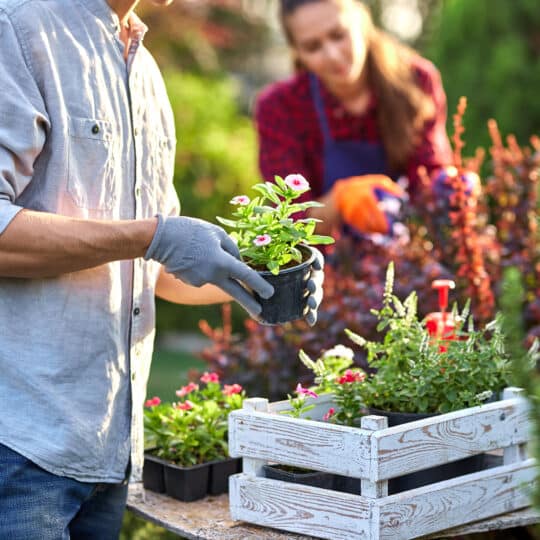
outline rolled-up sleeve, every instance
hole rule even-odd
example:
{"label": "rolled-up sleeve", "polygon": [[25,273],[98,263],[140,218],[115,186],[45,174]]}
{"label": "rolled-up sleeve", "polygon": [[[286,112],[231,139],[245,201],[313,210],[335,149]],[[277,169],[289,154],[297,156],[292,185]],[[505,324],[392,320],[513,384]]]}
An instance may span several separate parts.
{"label": "rolled-up sleeve", "polygon": [[34,164],[44,145],[49,122],[44,103],[35,80],[25,59],[23,37],[18,35],[7,14],[0,11],[0,80],[2,87],[0,94],[0,234],[2,234],[16,214],[23,208],[16,203],[18,198],[32,180]]}

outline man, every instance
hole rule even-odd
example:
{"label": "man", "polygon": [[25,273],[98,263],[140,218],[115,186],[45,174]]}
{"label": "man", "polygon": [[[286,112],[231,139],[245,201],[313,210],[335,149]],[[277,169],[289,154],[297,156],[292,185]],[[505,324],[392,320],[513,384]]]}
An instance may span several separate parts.
{"label": "man", "polygon": [[[261,310],[248,288],[267,298],[273,293],[272,286],[238,260],[238,249],[222,229],[204,221],[178,216],[179,204],[172,185],[174,122],[162,79],[154,61],[141,43],[146,27],[132,12],[138,0],[0,0],[0,303],[0,538],[15,540],[74,538],[112,539],[118,536],[127,493],[126,478],[140,479],[143,447],[142,410],[154,336],[154,293],[173,302],[191,304],[229,301],[233,297],[255,317]],[[320,287],[311,295],[308,322],[313,323],[320,298]]]}

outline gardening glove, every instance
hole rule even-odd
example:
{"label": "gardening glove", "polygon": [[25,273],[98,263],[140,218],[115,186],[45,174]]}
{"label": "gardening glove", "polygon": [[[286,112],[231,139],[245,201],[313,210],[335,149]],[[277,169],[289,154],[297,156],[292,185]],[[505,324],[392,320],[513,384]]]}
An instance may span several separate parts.
{"label": "gardening glove", "polygon": [[305,320],[310,326],[314,326],[317,320],[317,315],[318,309],[323,297],[324,265],[324,258],[321,252],[312,246],[311,247],[315,255],[315,259],[312,265],[312,269],[311,274],[306,286],[310,294],[307,299],[307,304],[308,310],[305,316]]}
{"label": "gardening glove", "polygon": [[456,182],[463,182],[462,188],[465,196],[474,201],[478,199],[481,193],[481,183],[478,174],[472,171],[464,171],[460,176],[457,168],[453,166],[449,166],[441,169],[436,174],[433,181],[432,186],[433,191],[438,201],[446,206],[450,208],[456,206],[455,201],[452,200],[452,196],[456,193],[454,186]]}
{"label": "gardening glove", "polygon": [[344,222],[363,233],[377,233],[388,234],[392,232],[392,225],[398,215],[405,196],[404,190],[388,176],[377,174],[345,178],[334,183],[333,192],[336,205]]}
{"label": "gardening glove", "polygon": [[187,284],[197,287],[210,283],[222,289],[236,300],[251,316],[256,317],[261,311],[260,305],[246,287],[256,292],[263,298],[269,298],[274,292],[273,287],[256,272],[241,262],[238,247],[222,228],[205,221],[188,217],[165,217],[158,213],[158,224],[153,238],[144,258],[156,260],[165,266],[166,271]]}

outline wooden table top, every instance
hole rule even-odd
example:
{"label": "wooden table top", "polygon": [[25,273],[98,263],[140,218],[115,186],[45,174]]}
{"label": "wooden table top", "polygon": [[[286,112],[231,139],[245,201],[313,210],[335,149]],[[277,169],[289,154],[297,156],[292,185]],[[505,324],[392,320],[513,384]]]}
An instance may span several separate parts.
{"label": "wooden table top", "polygon": [[[144,490],[139,484],[130,486],[127,509],[142,518],[190,540],[313,540],[313,538],[232,520],[229,514],[229,503],[227,495],[211,496],[189,503],[176,500],[164,495]],[[531,509],[525,509],[452,529],[425,537],[430,539],[498,530],[531,525],[540,522],[540,513]]]}

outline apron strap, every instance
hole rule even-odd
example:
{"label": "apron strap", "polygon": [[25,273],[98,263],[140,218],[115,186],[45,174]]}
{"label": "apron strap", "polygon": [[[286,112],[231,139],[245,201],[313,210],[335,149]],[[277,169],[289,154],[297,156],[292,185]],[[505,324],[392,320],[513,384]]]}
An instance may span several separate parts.
{"label": "apron strap", "polygon": [[333,141],[330,131],[320,90],[320,82],[314,74],[310,73],[309,77],[311,94],[319,122],[319,124],[323,137],[325,143]]}

